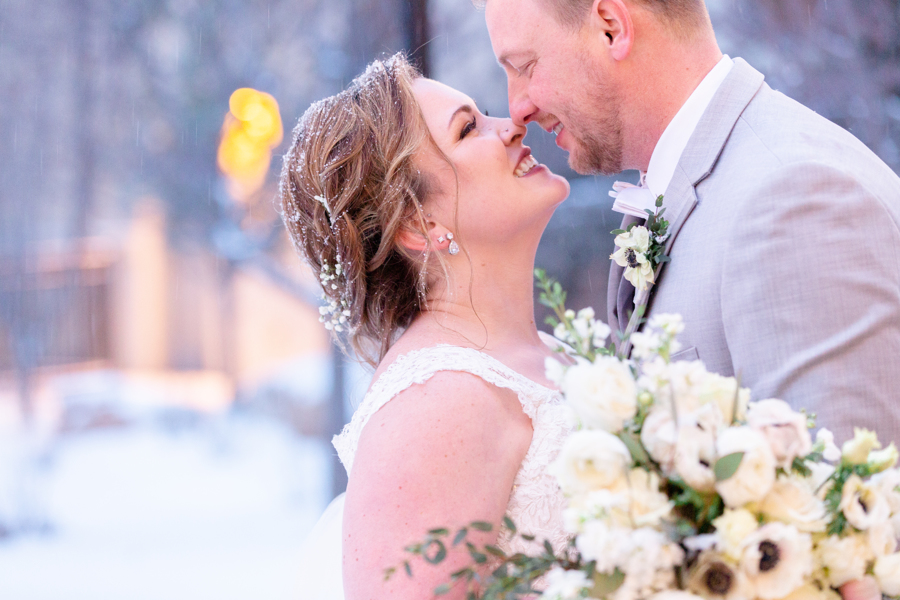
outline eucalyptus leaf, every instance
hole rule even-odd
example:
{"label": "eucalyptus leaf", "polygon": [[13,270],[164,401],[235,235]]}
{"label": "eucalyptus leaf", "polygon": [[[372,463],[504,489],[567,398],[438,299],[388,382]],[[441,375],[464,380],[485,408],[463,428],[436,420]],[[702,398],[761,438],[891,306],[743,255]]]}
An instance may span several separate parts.
{"label": "eucalyptus leaf", "polygon": [[505,515],[503,519],[504,524],[509,531],[513,534],[517,533],[517,529],[514,523],[510,517]]}
{"label": "eucalyptus leaf", "polygon": [[[447,554],[446,547],[442,541],[433,538],[425,547],[422,553],[424,559],[431,564],[438,564],[446,558]],[[429,556],[428,551],[432,546],[436,546],[437,548],[432,556]]]}
{"label": "eucalyptus leaf", "polygon": [[472,528],[481,531],[486,532],[490,532],[493,528],[493,524],[481,521],[475,521],[470,524]]}
{"label": "eucalyptus leaf", "polygon": [[436,528],[438,529],[433,529],[428,531],[429,534],[433,536],[441,536],[448,535],[449,531],[445,528]]}
{"label": "eucalyptus leaf", "polygon": [[717,460],[714,467],[714,472],[717,481],[723,481],[728,479],[734,475],[738,469],[744,456],[744,452],[735,452],[722,457]]}
{"label": "eucalyptus leaf", "polygon": [[467,528],[463,527],[458,531],[453,540],[452,545],[455,546],[459,544],[463,540],[466,538],[468,532]]}
{"label": "eucalyptus leaf", "polygon": [[625,431],[621,431],[618,435],[628,449],[634,462],[639,465],[649,464],[650,460],[649,456],[635,435]]}
{"label": "eucalyptus leaf", "polygon": [[442,595],[447,593],[450,591],[451,587],[449,583],[445,583],[435,588],[434,593],[436,595]]}
{"label": "eucalyptus leaf", "polygon": [[595,572],[593,578],[594,585],[590,592],[590,597],[601,598],[609,595],[616,591],[624,582],[625,574],[617,569],[612,574]]}

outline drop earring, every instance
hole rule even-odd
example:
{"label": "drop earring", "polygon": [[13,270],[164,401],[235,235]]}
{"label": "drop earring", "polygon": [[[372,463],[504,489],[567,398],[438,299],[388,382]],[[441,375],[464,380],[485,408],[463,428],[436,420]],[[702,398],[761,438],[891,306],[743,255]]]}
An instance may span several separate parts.
{"label": "drop earring", "polygon": [[455,255],[459,253],[460,249],[458,244],[453,238],[453,233],[448,232],[446,238],[450,240],[450,244],[448,248],[449,255]]}

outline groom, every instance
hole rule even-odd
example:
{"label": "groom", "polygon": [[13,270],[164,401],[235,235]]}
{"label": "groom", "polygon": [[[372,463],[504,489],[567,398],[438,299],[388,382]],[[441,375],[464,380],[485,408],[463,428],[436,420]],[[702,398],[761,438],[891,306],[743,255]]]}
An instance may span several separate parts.
{"label": "groom", "polygon": [[[486,0],[486,20],[494,51],[507,76],[511,118],[521,125],[532,121],[557,134],[557,144],[568,152],[570,165],[578,172],[611,174],[627,169],[640,169],[644,197],[662,196],[670,224],[666,250],[671,259],[648,293],[637,293],[614,262],[608,292],[609,324],[623,331],[637,300],[653,313],[680,313],[685,318],[682,358],[701,358],[712,371],[739,376],[757,399],[777,396],[817,414],[819,424],[833,429],[840,440],[852,436],[852,425],[875,429],[884,440],[900,440],[900,178],[851,134],[765,85],[763,76],[740,58],[732,59],[720,53],[703,0]],[[624,226],[638,220],[626,215]]]}

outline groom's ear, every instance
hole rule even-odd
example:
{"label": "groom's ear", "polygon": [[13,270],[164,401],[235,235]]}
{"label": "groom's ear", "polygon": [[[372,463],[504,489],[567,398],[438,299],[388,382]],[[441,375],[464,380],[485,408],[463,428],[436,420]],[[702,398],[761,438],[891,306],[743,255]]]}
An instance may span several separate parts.
{"label": "groom's ear", "polygon": [[629,5],[623,0],[594,0],[591,13],[589,18],[597,33],[602,38],[600,42],[608,49],[612,58],[616,60],[624,60],[630,53],[634,40],[634,25]]}

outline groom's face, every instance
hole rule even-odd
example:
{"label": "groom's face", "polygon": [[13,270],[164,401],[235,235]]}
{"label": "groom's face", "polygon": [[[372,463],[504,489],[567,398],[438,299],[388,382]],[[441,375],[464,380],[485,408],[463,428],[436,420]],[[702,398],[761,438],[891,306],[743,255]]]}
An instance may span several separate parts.
{"label": "groom's face", "polygon": [[579,173],[619,173],[623,167],[623,129],[620,113],[621,98],[589,28],[577,30],[562,26],[542,0],[488,0],[486,7],[486,21],[495,55],[507,74],[510,114],[516,124],[523,125],[533,121],[546,130],[556,132],[557,144],[569,153],[569,165]]}

